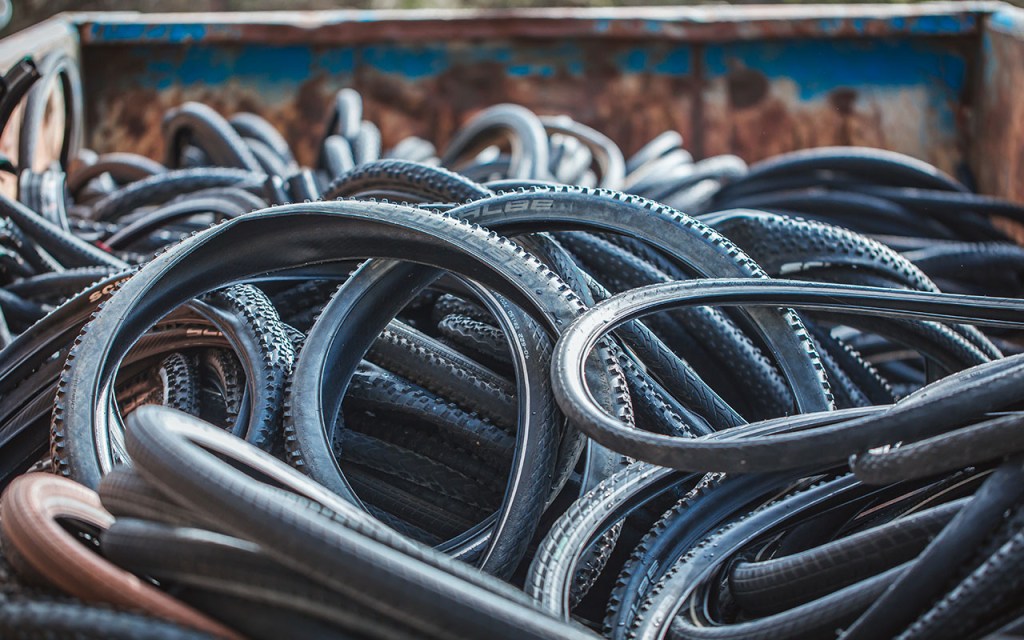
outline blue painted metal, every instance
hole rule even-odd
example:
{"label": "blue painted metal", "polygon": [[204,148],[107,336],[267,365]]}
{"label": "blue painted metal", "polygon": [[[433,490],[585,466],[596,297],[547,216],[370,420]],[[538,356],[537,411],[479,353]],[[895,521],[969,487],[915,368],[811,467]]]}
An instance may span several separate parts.
{"label": "blue painted metal", "polygon": [[[970,51],[930,39],[870,40],[837,39],[776,42],[754,41],[708,46],[703,53],[706,80],[715,89],[726,83],[733,92],[732,78],[741,77],[747,83],[764,81],[764,96],[757,104],[743,105],[745,111],[779,114],[780,105],[784,105],[784,122],[777,123],[792,146],[811,146],[822,141],[887,146],[953,171],[962,159],[958,151],[963,140],[957,124],[967,86]],[[787,149],[777,144],[765,143],[763,130],[756,128],[767,124],[763,118],[743,127],[744,118],[735,118],[731,137],[707,144],[704,151],[709,154],[732,152],[756,161]],[[834,114],[842,109],[849,133],[845,136]]]}
{"label": "blue painted metal", "polygon": [[712,75],[724,75],[735,65],[757,69],[771,78],[785,78],[796,84],[801,100],[813,100],[838,87],[859,86],[879,88],[902,88],[916,86],[928,81],[958,94],[966,83],[966,60],[963,54],[935,42],[917,42],[909,40],[884,40],[867,43],[849,40],[826,41],[807,40],[794,42],[750,42],[707,46],[704,56],[706,71]]}
{"label": "blue painted metal", "polygon": [[[986,17],[981,41],[982,71],[976,80],[981,98],[977,108],[977,116],[971,131],[971,162],[978,170],[979,186],[986,192],[1001,195],[1024,202],[1024,78],[1024,9],[1003,6]],[[1024,235],[1017,236],[1024,240]]]}
{"label": "blue painted metal", "polygon": [[98,42],[118,43],[129,42],[161,42],[171,44],[179,44],[202,41],[206,37],[208,29],[206,25],[200,24],[162,24],[156,25],[134,24],[111,24],[93,23],[89,29],[89,37]]}
{"label": "blue painted metal", "polygon": [[[307,123],[316,110],[293,105],[294,96],[327,105],[330,93],[344,86],[356,86],[374,106],[368,113],[381,116],[386,143],[413,132],[440,141],[469,113],[488,104],[512,100],[542,111],[571,111],[582,120],[611,133],[630,150],[667,127],[682,131],[697,153],[736,152],[751,160],[809,144],[870,143],[919,155],[951,171],[959,161],[957,112],[967,81],[967,39],[933,37],[873,39],[850,37],[789,40],[764,39],[722,43],[681,43],[673,39],[507,38],[482,41],[425,41],[316,46],[243,41],[232,44],[206,41],[180,46],[146,44],[86,46],[86,74],[103,78],[94,84],[89,113],[108,123],[91,143],[100,148],[128,147],[159,155],[160,135],[123,139],[123,132],[145,128],[124,124],[125,110],[136,111],[134,104],[148,104],[154,113],[127,119],[154,123],[160,111],[186,98],[212,101],[226,111],[252,108],[278,122],[300,117]],[[855,93],[851,115],[869,135],[843,134],[844,123],[828,114],[835,109],[829,98],[838,90]],[[758,130],[757,109],[776,109],[781,102],[788,117],[817,127],[795,127],[796,136],[777,127],[765,134]],[[754,91],[742,83],[765,85],[756,105],[734,100],[726,93]],[[391,95],[411,96],[415,105],[396,105]],[[886,112],[891,116],[864,127],[873,112]],[[313,154],[299,142],[299,154]],[[108,66],[116,59],[116,74]]]}
{"label": "blue painted metal", "polygon": [[[385,30],[401,30],[404,40],[429,39],[446,23],[466,35],[501,33],[508,35],[562,32],[567,37],[595,36],[614,37],[659,37],[698,41],[729,41],[767,37],[877,37],[885,35],[922,36],[957,36],[975,32],[980,14],[995,10],[996,2],[937,2],[922,6],[819,6],[808,9],[780,7],[655,7],[622,9],[524,10],[507,12],[481,11],[407,11],[403,12],[337,11],[244,14],[242,18],[228,14],[168,14],[155,23],[151,17],[128,13],[108,14],[83,14],[77,19],[84,24],[83,39],[90,44],[176,44],[199,41],[240,41],[274,28],[278,38],[290,38],[299,30],[308,44],[334,39],[339,31],[366,41]],[[357,24],[373,26],[369,33],[353,32],[347,28]]]}

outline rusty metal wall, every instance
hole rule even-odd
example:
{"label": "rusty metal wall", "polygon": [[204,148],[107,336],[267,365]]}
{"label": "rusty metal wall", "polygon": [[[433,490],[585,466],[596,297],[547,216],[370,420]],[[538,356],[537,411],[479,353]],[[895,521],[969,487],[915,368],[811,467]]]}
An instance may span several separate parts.
{"label": "rusty metal wall", "polygon": [[[366,115],[380,126],[386,146],[412,133],[442,143],[476,110],[498,102],[514,101],[543,113],[569,113],[631,147],[668,128],[678,129],[689,139],[693,134],[693,104],[699,90],[690,47],[663,44],[578,41],[493,41],[485,43],[442,43],[365,45],[350,47],[319,47],[264,45],[133,46],[85,50],[85,74],[88,79],[87,113],[94,123],[88,143],[98,149],[134,149],[158,158],[162,151],[161,116],[168,107],[188,99],[205,101],[225,113],[242,110],[260,113],[282,130],[295,147],[300,160],[310,162],[334,91],[348,85],[362,92]],[[100,67],[106,71],[101,80],[95,80]]]}
{"label": "rusty metal wall", "polygon": [[1015,200],[1024,201],[1024,10],[1006,7],[987,17],[982,43],[983,61],[977,82],[980,103],[973,131],[972,162],[977,169],[980,188],[987,193],[1003,195]]}
{"label": "rusty metal wall", "polygon": [[971,39],[884,38],[875,40],[813,40],[737,43],[709,46],[704,53],[705,74],[701,128],[705,131],[704,153],[736,153],[751,161],[793,149],[838,144],[855,144],[896,150],[920,157],[951,172],[963,160],[966,144],[960,124],[972,98],[967,79],[974,60]]}
{"label": "rusty metal wall", "polygon": [[682,8],[429,14],[347,12],[180,15],[102,14],[69,16],[80,27],[89,137],[85,142],[97,150],[130,149],[161,158],[160,120],[166,108],[190,99],[206,101],[226,113],[242,110],[259,112],[284,131],[308,163],[333,91],[349,85],[363,92],[368,116],[380,125],[387,145],[411,133],[442,143],[477,109],[501,101],[519,102],[541,113],[566,112],[607,133],[630,152],[666,128],[680,130],[697,156],[734,152],[752,161],[787,150],[833,144],[861,144],[903,151],[955,172],[968,155],[967,125],[973,106],[983,17],[998,8],[990,3],[951,3],[881,7]]}

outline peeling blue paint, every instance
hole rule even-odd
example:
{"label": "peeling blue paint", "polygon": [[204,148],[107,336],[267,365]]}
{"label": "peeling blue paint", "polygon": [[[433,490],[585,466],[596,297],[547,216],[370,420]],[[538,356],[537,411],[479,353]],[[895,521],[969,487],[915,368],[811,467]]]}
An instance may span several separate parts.
{"label": "peeling blue paint", "polygon": [[501,62],[505,63],[510,62],[513,58],[513,53],[511,49],[507,47],[501,47],[492,50],[491,59],[497,62]]}
{"label": "peeling blue paint", "polygon": [[154,56],[152,50],[145,46],[132,47],[132,55],[146,61],[147,74],[133,79],[139,84],[158,89],[166,89],[176,84],[185,85],[218,85],[236,78],[257,78],[261,85],[288,83],[294,78],[307,76],[313,64],[313,56],[309,48],[301,46],[275,47],[245,47],[237,49],[224,49],[194,44],[170,58]]}
{"label": "peeling blue paint", "polygon": [[826,33],[833,33],[842,28],[844,21],[839,18],[823,18],[818,21],[818,27],[821,32]]}
{"label": "peeling blue paint", "polygon": [[903,32],[914,35],[955,35],[973,32],[977,25],[976,16],[965,13],[956,15],[926,15],[916,16],[910,19],[902,16],[896,16],[888,18],[868,18],[864,17],[852,18],[832,17],[822,18],[817,21],[818,30],[824,35],[846,35],[852,32],[857,35],[870,35],[871,27],[886,23],[894,32]]}
{"label": "peeling blue paint", "polygon": [[692,73],[692,53],[690,47],[676,47],[668,52],[661,61],[653,67],[653,71],[657,73],[671,75],[686,75]]}
{"label": "peeling blue paint", "polygon": [[[361,68],[398,76],[410,82],[432,78],[458,67],[494,63],[497,71],[512,77],[546,79],[562,76],[582,77],[594,72],[595,52],[604,53],[604,45],[583,39],[541,41],[525,46],[518,41],[404,44],[395,42],[353,46],[320,47],[301,45],[278,46],[265,44],[235,45],[197,42],[185,47],[151,47],[152,41],[184,41],[202,36],[200,31],[178,30],[179,24],[157,28],[140,25],[93,25],[93,34],[103,32],[103,39],[143,40],[129,50],[144,63],[145,71],[131,78],[135,84],[164,90],[174,86],[215,85],[233,82],[271,93],[283,92],[310,77],[324,75],[344,84]],[[837,88],[852,88],[866,95],[914,89],[943,132],[956,131],[954,107],[966,85],[967,65],[963,57],[939,38],[870,38],[848,37],[837,39],[756,40],[703,45],[703,75],[712,82],[738,67],[761,71],[769,81],[787,80],[796,88],[798,102],[820,102]],[[693,46],[654,39],[646,43],[612,45],[598,67],[610,61],[620,73],[686,76],[695,73]],[[931,19],[913,18],[913,28],[932,33],[964,22],[948,16]],[[822,20],[818,27],[823,30],[843,27],[863,34],[871,28],[870,18],[845,21]],[[992,16],[1014,26],[1024,11],[1006,17]]]}
{"label": "peeling blue paint", "polygon": [[202,24],[172,24],[154,25],[123,23],[93,23],[89,31],[91,38],[97,41],[110,43],[123,42],[150,41],[170,43],[172,44],[201,41],[207,36],[207,26]]}
{"label": "peeling blue paint", "polygon": [[967,81],[967,64],[963,56],[934,42],[885,39],[869,41],[850,39],[774,42],[745,42],[707,47],[705,51],[705,72],[708,78],[721,77],[738,68],[758,70],[770,81],[786,80],[795,85],[800,102],[809,102],[826,99],[835,89],[853,89],[866,95],[916,89],[922,96],[922,125],[926,111],[935,114],[937,124],[944,132],[953,133],[957,129],[952,106],[958,101]]}
{"label": "peeling blue paint", "polygon": [[686,75],[692,72],[691,64],[693,56],[691,46],[678,46],[669,48],[648,46],[631,48],[616,56],[615,60],[624,73],[652,73],[668,75]]}
{"label": "peeling blue paint", "polygon": [[[441,43],[407,46],[392,44],[330,48],[313,48],[300,45],[279,46],[255,45],[228,47],[212,44],[194,44],[182,50],[161,50],[142,45],[131,47],[132,55],[144,63],[146,72],[132,80],[138,84],[162,90],[175,85],[216,85],[233,79],[258,86],[286,86],[313,75],[350,76],[360,68],[370,68],[382,73],[399,75],[411,81],[435,77],[457,65],[469,65],[491,62],[500,65],[509,76],[550,78],[562,73],[580,77],[587,72],[587,63],[580,43],[563,41],[548,47],[521,50],[504,43],[464,47],[450,47]],[[688,48],[672,49],[657,48],[653,55],[647,48],[639,47],[632,52],[632,61],[621,65],[625,73],[689,73],[691,56]]]}
{"label": "peeling blue paint", "polygon": [[972,14],[964,14],[956,16],[949,15],[941,16],[921,16],[914,21],[912,33],[923,35],[943,35],[970,32],[976,27],[976,17]]}
{"label": "peeling blue paint", "polygon": [[648,59],[648,51],[643,48],[633,48],[617,56],[617,61],[622,70],[628,73],[641,73],[647,69]]}
{"label": "peeling blue paint", "polygon": [[[437,76],[457,66],[492,62],[501,65],[509,76],[553,77],[561,73],[579,76],[588,72],[588,51],[582,42],[562,40],[549,45],[518,48],[510,42],[452,46],[445,43],[403,45],[395,43],[317,49],[301,45],[280,46],[254,45],[228,47],[198,43],[179,50],[161,50],[138,45],[132,53],[145,63],[147,72],[137,80],[161,90],[175,83],[215,85],[235,76],[256,84],[292,83],[311,74],[350,75],[363,66],[383,73],[399,75],[413,81]],[[965,86],[967,70],[964,58],[937,41],[837,39],[831,40],[750,41],[704,47],[703,71],[708,78],[721,76],[738,67],[760,70],[769,79],[789,78],[797,88],[800,100],[815,100],[838,87],[870,86],[895,88],[927,85],[955,97]],[[682,76],[695,72],[692,46],[653,43],[619,49],[608,57],[622,73]]]}
{"label": "peeling blue paint", "polygon": [[222,51],[196,47],[185,50],[181,63],[173,71],[170,78],[172,82],[176,81],[183,85],[203,84],[210,85],[217,85],[228,81],[233,75],[232,56]]}
{"label": "peeling blue paint", "polygon": [[[856,34],[869,35],[873,26],[886,25],[895,32],[913,35],[952,35],[972,33],[977,29],[977,15],[966,11],[961,13],[927,15],[880,17],[857,17],[853,18],[827,17],[816,19],[816,29],[821,36],[849,34],[851,30]],[[88,25],[88,35],[91,42],[108,43],[147,42],[152,43],[170,43],[199,42],[215,33],[232,32],[233,27],[229,25],[187,23],[148,25],[135,22],[105,22],[101,20]],[[664,33],[669,26],[693,23],[683,15],[679,18],[643,19],[638,23],[645,33],[656,34]],[[342,17],[326,18],[325,23],[343,21],[363,23],[376,22],[386,18],[374,11],[360,11],[346,14]],[[608,34],[619,21],[630,20],[627,16],[611,18],[582,19],[596,35]],[[1006,16],[1020,11],[1012,9],[1002,9],[995,12],[993,19],[996,24],[1003,24],[999,20],[1015,20]],[[808,12],[804,19],[814,23],[814,13]],[[1020,18],[1016,18],[1014,29],[1020,29]]]}
{"label": "peeling blue paint", "polygon": [[515,64],[507,66],[506,70],[509,76],[518,77],[533,76],[546,77],[553,77],[555,74],[555,67],[550,64]]}
{"label": "peeling blue paint", "polygon": [[230,65],[232,74],[244,76],[257,77],[273,69],[308,69],[312,66],[313,58],[311,50],[307,47],[297,46],[287,46],[285,47],[247,47],[243,55],[231,56]]}
{"label": "peeling blue paint", "polygon": [[361,61],[383,72],[400,74],[412,79],[418,79],[435,75],[447,69],[449,65],[447,49],[441,45],[408,47],[387,44],[367,46],[361,49]]}
{"label": "peeling blue paint", "polygon": [[346,47],[344,48],[334,49],[322,52],[316,56],[315,63],[318,68],[330,74],[347,74],[351,73],[355,70],[356,62],[356,50],[352,47]]}
{"label": "peeling blue paint", "polygon": [[381,72],[399,74],[411,79],[433,76],[449,68],[448,51],[441,46],[407,48],[396,45],[379,45],[363,47],[347,47],[318,51],[301,45],[283,46],[254,45],[242,47],[219,47],[207,45],[194,45],[166,57],[144,46],[133,47],[133,54],[145,61],[147,73],[135,80],[141,84],[159,89],[166,89],[174,84],[189,85],[197,84],[216,85],[233,78],[249,79],[259,85],[289,84],[319,71],[332,75],[349,75],[359,66],[369,66]]}
{"label": "peeling blue paint", "polygon": [[724,75],[736,66],[759,70],[770,78],[790,78],[799,89],[801,100],[814,99],[840,86],[874,86],[889,87],[914,86],[929,81],[959,93],[966,81],[966,63],[963,57],[948,49],[922,42],[903,40],[864,41],[852,40],[800,40],[781,42],[747,42],[707,46],[704,56],[706,72],[711,76]]}

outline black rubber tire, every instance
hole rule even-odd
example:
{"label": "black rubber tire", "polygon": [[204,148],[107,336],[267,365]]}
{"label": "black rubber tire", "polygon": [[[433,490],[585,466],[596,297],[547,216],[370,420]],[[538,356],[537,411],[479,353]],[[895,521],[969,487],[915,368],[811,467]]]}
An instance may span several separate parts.
{"label": "black rubber tire", "polygon": [[[203,449],[230,436],[169,409],[146,408],[134,414],[129,429],[129,449],[144,476],[166,492],[200,510],[218,512],[228,528],[258,543],[270,556],[356,601],[434,638],[484,634],[497,638],[593,638],[591,633],[543,616],[517,598],[498,597],[513,590],[480,574],[470,581],[465,567],[433,551],[405,542],[405,553],[358,530],[340,526],[320,506],[291,500],[281,501],[281,492],[264,487],[241,471],[228,466]],[[404,593],[401,605],[392,604],[386,594]],[[257,450],[242,451],[237,440],[227,446],[248,457]]]}

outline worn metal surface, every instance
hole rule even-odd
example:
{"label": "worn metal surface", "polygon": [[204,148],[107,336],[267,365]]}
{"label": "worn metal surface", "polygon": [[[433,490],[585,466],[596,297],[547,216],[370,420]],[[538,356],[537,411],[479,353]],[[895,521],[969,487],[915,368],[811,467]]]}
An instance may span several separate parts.
{"label": "worn metal surface", "polygon": [[756,160],[794,149],[837,144],[853,144],[897,150],[926,160],[950,172],[963,160],[966,143],[960,126],[972,97],[967,80],[973,61],[973,42],[969,39],[904,38],[861,41],[844,39],[771,42],[759,41],[707,46],[702,54],[705,73],[701,130],[705,133],[702,151],[707,154],[734,152],[748,160]]}
{"label": "worn metal surface", "polygon": [[944,2],[903,5],[740,6],[652,7],[485,10],[255,12],[229,14],[74,14],[72,19],[82,24],[82,39],[85,44],[179,44],[185,42],[261,42],[278,44],[329,45],[391,41],[404,43],[525,37],[535,38],[670,39],[689,42],[725,42],[769,38],[818,38],[959,35],[975,32],[980,14],[993,11],[998,2]]}
{"label": "worn metal surface", "polygon": [[[225,113],[244,109],[260,112],[288,133],[304,161],[312,161],[316,129],[334,89],[353,85],[366,95],[368,112],[382,127],[388,144],[412,132],[442,143],[459,124],[481,106],[504,100],[520,102],[542,112],[572,112],[587,123],[605,130],[630,151],[666,127],[680,130],[698,156],[733,151],[751,161],[791,149],[828,144],[862,144],[904,151],[954,171],[967,156],[983,191],[1024,200],[1024,161],[1015,143],[1024,127],[1024,11],[994,2],[947,2],[910,5],[647,8],[494,12],[294,12],[234,14],[67,14],[0,41],[0,65],[8,66],[28,51],[40,57],[57,48],[84,57],[92,145],[100,150],[127,147],[159,158],[163,149],[158,125],[165,109],[189,98],[215,103]],[[55,152],[61,140],[61,96],[57,92],[48,111],[46,143]],[[18,112],[0,139],[0,150],[16,159]],[[9,193],[12,184],[0,175],[0,188]]]}
{"label": "worn metal surface", "polygon": [[982,41],[983,59],[979,76],[976,81],[979,86],[979,103],[972,133],[972,163],[976,167],[981,190],[987,193],[1003,195],[1024,202],[1024,9],[1004,7],[986,19],[986,26]]}
{"label": "worn metal surface", "polygon": [[505,101],[517,102],[544,113],[570,113],[631,147],[670,127],[688,137],[692,134],[693,102],[700,87],[695,82],[690,49],[664,43],[627,45],[593,41],[390,44],[341,47],[194,45],[190,48],[142,46],[85,48],[84,59],[88,87],[87,112],[95,123],[89,143],[99,149],[128,148],[158,157],[163,147],[159,123],[166,108],[187,99],[203,100],[224,112],[247,110],[262,114],[281,129],[295,146],[301,161],[314,159],[314,144],[335,90],[351,85],[363,94],[366,114],[382,128],[385,146],[413,133],[443,143],[468,115],[483,107]]}
{"label": "worn metal surface", "polygon": [[[161,119],[166,109],[189,99],[206,101],[225,113],[244,110],[260,113],[286,133],[304,162],[313,162],[315,141],[334,90],[349,85],[363,93],[368,115],[381,126],[386,146],[412,133],[443,144],[460,123],[482,107],[501,101],[519,102],[541,113],[567,112],[607,133],[630,152],[664,129],[678,129],[697,156],[733,152],[751,161],[789,150],[831,144],[861,144],[906,152],[955,172],[969,156],[986,191],[1024,196],[1006,166],[991,173],[985,147],[1007,154],[1008,137],[998,135],[1004,113],[1014,117],[1013,78],[1023,78],[1018,38],[1009,28],[981,36],[989,14],[1004,15],[1004,4],[987,2],[944,2],[909,5],[646,8],[493,12],[297,12],[233,14],[66,14],[64,23],[77,24],[86,90],[88,144],[99,151],[126,149],[162,157]],[[992,85],[1008,97],[981,100]],[[20,39],[17,49],[34,48]],[[1005,61],[990,69],[988,59]]]}

